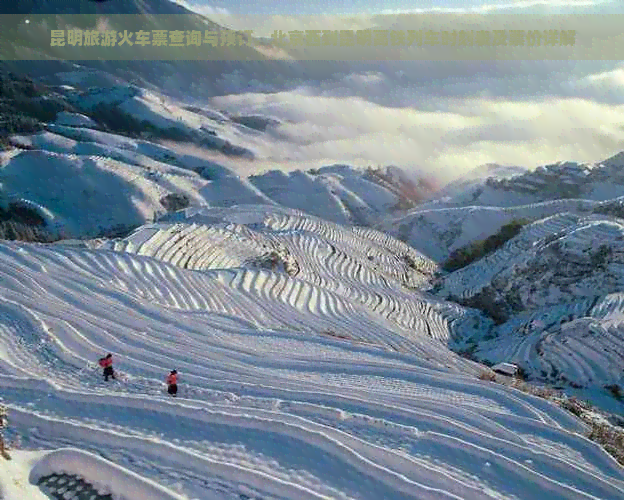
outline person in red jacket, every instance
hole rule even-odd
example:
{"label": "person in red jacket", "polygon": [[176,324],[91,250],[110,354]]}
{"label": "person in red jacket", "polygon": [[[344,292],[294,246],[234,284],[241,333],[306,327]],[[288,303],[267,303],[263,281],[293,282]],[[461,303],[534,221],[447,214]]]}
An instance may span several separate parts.
{"label": "person in red jacket", "polygon": [[116,379],[114,371],[112,365],[113,361],[112,358],[112,354],[109,353],[104,357],[99,360],[99,364],[103,369],[103,375],[106,382],[108,379],[110,377],[115,380]]}
{"label": "person in red jacket", "polygon": [[177,372],[174,368],[170,373],[167,378],[166,382],[168,386],[168,393],[174,397],[176,397],[177,391]]}

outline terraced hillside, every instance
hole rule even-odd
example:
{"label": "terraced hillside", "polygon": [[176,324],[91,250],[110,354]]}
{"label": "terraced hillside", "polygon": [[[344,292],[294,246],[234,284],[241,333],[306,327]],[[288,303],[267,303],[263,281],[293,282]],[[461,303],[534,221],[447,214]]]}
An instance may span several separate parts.
{"label": "terraced hillside", "polygon": [[501,227],[514,221],[534,221],[562,213],[590,214],[612,204],[612,201],[598,202],[587,200],[572,199],[574,200],[560,200],[508,207],[486,206],[472,206],[453,208],[416,208],[403,215],[393,218],[387,218],[375,226],[379,229],[409,244],[440,264],[444,262],[453,251],[497,233]]}
{"label": "terraced hillside", "polygon": [[[192,209],[169,216],[173,221],[144,226],[125,239],[105,242],[99,247],[150,256],[183,268],[192,269],[236,269],[236,281],[263,297],[299,305],[314,310],[335,297],[356,303],[392,322],[405,331],[404,335],[411,338],[428,337],[448,341],[455,328],[451,323],[472,321],[474,314],[465,314],[461,310],[420,293],[416,289],[427,287],[437,269],[434,263],[406,245],[374,230],[350,228],[327,222],[292,210],[261,206],[249,206],[230,209]],[[353,338],[359,337],[359,330],[339,333]],[[282,268],[283,275],[267,275],[267,271]]]}
{"label": "terraced hillside", "polygon": [[[439,295],[487,311],[495,310],[505,323],[484,333],[474,353],[478,357],[494,362],[507,361],[520,364],[531,377],[593,390],[607,394],[605,387],[621,385],[624,380],[624,336],[620,325],[622,314],[620,295],[624,285],[623,262],[624,220],[605,215],[580,215],[561,213],[535,222],[524,227],[519,234],[494,253],[448,275],[439,290]],[[618,406],[614,399],[610,406]]]}
{"label": "terraced hillside", "polygon": [[[408,244],[440,264],[446,260],[452,252],[496,234],[505,225],[516,221],[533,222],[559,215],[574,214],[578,216],[587,216],[595,214],[619,218],[624,217],[624,195],[616,198],[609,198],[601,201],[582,199],[563,199],[508,207],[471,205],[463,207],[449,208],[427,208],[423,205],[398,216],[390,216],[372,226]],[[550,226],[544,226],[543,230],[546,235]],[[554,233],[559,229],[553,228]]]}
{"label": "terraced hillside", "polygon": [[[71,477],[65,492],[73,495],[79,484],[119,498],[318,499],[534,499],[547,490],[552,499],[620,498],[624,493],[623,469],[595,444],[580,436],[587,428],[572,415],[546,401],[477,379],[481,367],[450,352],[445,345],[457,323],[478,321],[479,315],[399,284],[409,273],[412,287],[425,285],[435,267],[429,260],[388,236],[370,230],[345,228],[289,210],[246,208],[187,210],[115,242],[92,241],[81,246],[0,243],[0,388],[10,416],[9,441],[19,436],[23,450],[59,450],[27,459],[16,452],[17,468],[2,469],[0,484],[11,494],[29,480]],[[112,352],[119,380],[105,384],[90,364],[105,352]],[[257,258],[278,248],[294,267],[261,267]],[[178,369],[180,391],[175,401],[163,392],[162,381],[171,368]]]}

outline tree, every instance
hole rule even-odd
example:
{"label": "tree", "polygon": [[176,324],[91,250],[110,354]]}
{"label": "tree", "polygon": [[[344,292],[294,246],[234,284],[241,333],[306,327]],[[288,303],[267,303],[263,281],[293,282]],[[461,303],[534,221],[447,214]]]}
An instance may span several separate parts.
{"label": "tree", "polygon": [[448,273],[464,267],[481,258],[494,252],[519,233],[522,228],[528,221],[520,219],[514,220],[502,226],[498,232],[483,240],[475,241],[452,252],[442,266]]}

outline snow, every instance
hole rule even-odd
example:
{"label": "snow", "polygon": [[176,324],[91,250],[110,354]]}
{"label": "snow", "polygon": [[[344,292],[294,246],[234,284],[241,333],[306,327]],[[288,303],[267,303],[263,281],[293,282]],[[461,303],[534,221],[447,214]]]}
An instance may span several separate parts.
{"label": "snow", "polygon": [[406,214],[395,218],[387,217],[376,224],[377,228],[401,239],[433,259],[440,263],[447,259],[451,252],[478,240],[482,240],[498,232],[502,226],[515,220],[540,221],[552,216],[560,216],[564,217],[568,214],[588,215],[595,210],[606,206],[616,200],[612,200],[600,202],[588,200],[570,199],[563,199],[524,205],[520,204],[509,207],[487,206],[470,206],[451,208],[427,208],[417,207]]}
{"label": "snow", "polygon": [[49,500],[49,497],[42,492],[36,485],[30,483],[30,472],[35,464],[46,454],[44,452],[11,451],[12,459],[7,461],[0,457],[2,461],[0,469],[0,498],[4,500]]}
{"label": "snow", "polygon": [[[131,85],[125,86],[115,85],[109,88],[92,88],[78,95],[72,95],[70,98],[76,107],[86,113],[92,113],[100,106],[114,107],[140,122],[146,122],[158,129],[165,131],[173,129],[183,133],[189,141],[202,139],[205,144],[211,144],[214,149],[220,150],[228,143],[236,145],[243,140],[252,148],[239,148],[248,157],[254,157],[254,150],[256,146],[261,145],[263,141],[252,141],[257,132],[230,122],[224,125],[217,117],[212,117],[201,111],[195,112],[165,95]],[[89,134],[90,140],[94,141],[94,134]],[[66,130],[58,132],[67,134]]]}
{"label": "snow", "polygon": [[564,213],[543,219],[524,227],[520,233],[495,252],[447,276],[440,291],[441,296],[453,295],[464,298],[474,297],[488,286],[500,300],[499,310],[504,310],[505,302],[514,304],[516,315],[493,331],[495,339],[480,342],[474,355],[492,362],[511,362],[521,365],[529,375],[540,374],[555,383],[568,382],[587,389],[586,395],[596,404],[607,407],[594,395],[606,385],[624,383],[624,362],[621,289],[624,284],[624,226],[622,220],[600,215],[583,216]]}
{"label": "snow", "polygon": [[484,182],[489,178],[499,179],[508,178],[525,173],[527,169],[519,166],[505,166],[494,164],[485,164],[470,171],[454,180],[435,193],[435,199],[448,198],[456,197],[463,192],[474,192],[474,190],[482,186]]}
{"label": "snow", "polygon": [[38,483],[40,479],[51,474],[63,473],[78,476],[99,490],[108,491],[115,500],[130,500],[142,498],[157,500],[183,500],[182,496],[170,492],[160,486],[93,454],[75,449],[59,449],[46,455],[37,462],[31,470],[29,477],[31,483]]}
{"label": "snow", "polygon": [[349,167],[338,169],[330,167],[320,168],[318,175],[299,171],[287,173],[276,170],[260,175],[250,176],[249,180],[260,190],[280,205],[304,211],[334,222],[345,223],[371,224],[379,214],[388,213],[388,208],[398,202],[398,196],[387,189],[364,178],[362,172]]}
{"label": "snow", "polygon": [[11,452],[11,460],[4,460],[0,469],[0,497],[4,500],[46,500],[50,498],[37,486],[41,479],[53,474],[67,474],[77,477],[80,481],[68,482],[62,485],[64,495],[78,494],[85,483],[100,491],[109,493],[114,500],[152,499],[157,500],[184,500],[189,498],[171,491],[130,471],[94,454],[71,448],[62,448],[57,450],[32,452],[17,450]]}
{"label": "snow", "polygon": [[[419,191],[416,178],[393,165],[373,175],[344,164],[287,173],[272,169],[243,176],[217,159],[185,154],[185,150],[96,130],[85,114],[63,114],[42,133],[11,138],[25,149],[0,153],[0,199],[29,206],[68,239],[50,245],[0,241],[0,401],[9,408],[9,441],[22,443],[0,467],[0,499],[48,498],[36,482],[47,475],[77,475],[64,493],[68,498],[84,485],[116,499],[253,500],[320,499],[532,499],[548,494],[551,500],[624,498],[624,471],[601,447],[583,437],[589,427],[572,414],[542,399],[478,378],[484,367],[450,351],[473,341],[473,354],[509,372],[518,364],[531,376],[541,375],[555,383],[575,382],[579,394],[621,409],[603,385],[623,384],[624,356],[624,226],[621,219],[593,212],[620,213],[623,194],[619,156],[593,166],[561,162],[530,173],[519,167],[485,166],[446,188],[437,199],[406,212],[393,213],[405,190]],[[139,119],[193,133],[215,132],[214,146],[228,142],[256,152],[267,144],[262,132],[238,125],[211,108],[190,108],[160,94],[113,82],[72,97],[77,108],[88,114],[99,104],[115,105]],[[440,279],[440,264],[452,251],[489,236],[514,219],[530,220],[518,235],[489,256]],[[516,308],[506,323],[496,326],[484,313],[444,300],[448,294],[471,299],[488,287]],[[105,383],[93,362],[106,352],[112,352],[119,379]],[[163,381],[173,367],[180,373],[178,399],[167,396]],[[169,194],[188,199],[189,207],[167,213],[162,201]],[[85,240],[121,228],[131,232],[124,238]],[[100,78],[78,72],[62,75],[67,82]]]}
{"label": "snow", "polygon": [[587,200],[602,201],[624,195],[624,184],[621,172],[621,153],[613,157],[594,164],[580,164],[573,162],[562,162],[537,168],[533,171],[523,171],[518,168],[493,166],[490,174],[485,167],[452,182],[436,194],[436,202],[444,207],[454,207],[470,205],[505,207],[526,205],[565,198],[576,197]]}
{"label": "snow", "polygon": [[146,95],[148,96],[134,97],[120,104],[120,109],[141,120],[144,120],[161,129],[166,129],[171,127],[180,129],[188,132],[199,129],[203,122],[209,122],[199,115],[178,107],[174,108],[165,104],[161,104],[154,96]]}
{"label": "snow", "polygon": [[64,112],[60,112],[57,116],[55,124],[61,125],[77,127],[98,128],[98,126],[96,122],[87,116],[77,113]]}
{"label": "snow", "polygon": [[[350,167],[321,169],[319,176],[300,171],[286,174],[276,170],[248,177],[241,176],[217,162],[186,154],[182,154],[162,145],[83,127],[56,124],[47,125],[47,130],[28,136],[12,136],[13,143],[27,149],[4,154],[0,175],[0,191],[11,198],[22,199],[43,207],[51,213],[66,236],[75,238],[95,235],[121,227],[133,227],[149,221],[166,211],[160,201],[163,196],[173,193],[186,195],[192,206],[229,206],[255,204],[279,205],[300,210],[335,222],[369,225],[386,214],[399,199],[392,191],[365,178],[363,171]],[[104,212],[101,207],[111,207]]]}
{"label": "snow", "polygon": [[[417,290],[426,285],[435,264],[406,245],[374,230],[342,226],[289,209],[266,205],[245,207],[186,209],[164,221],[140,228],[126,238],[88,247],[0,242],[0,382],[2,401],[8,406],[11,432],[21,437],[23,450],[55,450],[20,474],[36,478],[48,472],[73,473],[122,498],[211,498],[316,499],[321,498],[534,499],[547,489],[552,499],[619,498],[624,494],[624,472],[600,447],[580,436],[587,427],[569,413],[545,401],[477,378],[481,367],[452,353],[447,346],[454,330],[477,316]],[[105,352],[113,352],[116,368],[126,380],[104,383],[99,372],[87,366]],[[275,249],[296,264],[294,273],[250,265],[256,258]],[[173,367],[180,373],[178,399],[167,397],[162,381]],[[400,285],[408,273],[416,289]],[[414,269],[401,260],[406,252],[416,264]],[[5,492],[9,479],[0,477]]]}
{"label": "snow", "polygon": [[[81,109],[86,111],[90,111],[102,104],[110,105],[114,105],[122,103],[137,96],[141,96],[144,91],[133,85],[114,85],[107,88],[99,86],[89,88],[89,90],[73,96],[74,104]],[[83,79],[87,76],[82,72],[77,72],[77,77]],[[71,82],[76,80],[68,75],[67,80]]]}
{"label": "snow", "polygon": [[148,162],[149,168],[129,164],[103,156],[62,154],[38,150],[25,150],[10,158],[0,172],[3,190],[8,193],[21,194],[23,200],[43,207],[50,212],[64,233],[69,236],[93,236],[100,232],[121,226],[125,227],[143,223],[153,218],[154,214],[166,211],[160,201],[163,196],[172,192],[185,194],[198,205],[206,201],[197,193],[206,183],[198,174],[157,162]]}
{"label": "snow", "polygon": [[23,148],[40,149],[52,152],[63,152],[70,151],[76,147],[77,142],[72,139],[56,134],[44,131],[34,135],[28,136],[15,135],[11,137],[12,143]]}

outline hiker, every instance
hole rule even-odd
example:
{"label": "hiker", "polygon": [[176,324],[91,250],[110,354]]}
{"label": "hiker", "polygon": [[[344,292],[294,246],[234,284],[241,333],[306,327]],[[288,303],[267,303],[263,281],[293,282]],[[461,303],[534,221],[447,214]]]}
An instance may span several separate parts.
{"label": "hiker", "polygon": [[174,397],[176,397],[177,391],[177,372],[174,368],[170,373],[167,378],[166,382],[168,386],[168,393]]}
{"label": "hiker", "polygon": [[5,406],[0,406],[0,454],[6,459],[6,450],[4,446],[4,431],[8,426],[7,412]]}
{"label": "hiker", "polygon": [[104,358],[99,359],[99,365],[104,369],[103,371],[104,381],[108,381],[109,376],[116,380],[115,374],[112,365],[113,361],[112,358],[112,354],[108,353]]}

